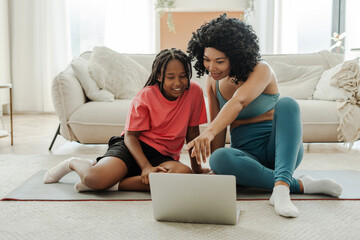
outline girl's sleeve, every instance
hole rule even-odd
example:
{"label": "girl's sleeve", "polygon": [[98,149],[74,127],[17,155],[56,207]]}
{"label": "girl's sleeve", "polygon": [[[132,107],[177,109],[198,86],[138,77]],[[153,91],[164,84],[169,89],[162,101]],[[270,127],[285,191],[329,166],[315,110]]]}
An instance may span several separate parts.
{"label": "girl's sleeve", "polygon": [[206,123],[207,123],[207,116],[205,103],[202,89],[201,88],[198,84],[191,86],[194,87],[193,98],[193,105],[194,103],[192,114],[190,118],[189,125],[189,127],[200,125]]}
{"label": "girl's sleeve", "polygon": [[141,96],[137,95],[133,100],[130,106],[130,108],[128,113],[126,122],[125,131],[142,131],[149,130],[150,126],[150,119],[148,107],[145,105],[141,98]]}

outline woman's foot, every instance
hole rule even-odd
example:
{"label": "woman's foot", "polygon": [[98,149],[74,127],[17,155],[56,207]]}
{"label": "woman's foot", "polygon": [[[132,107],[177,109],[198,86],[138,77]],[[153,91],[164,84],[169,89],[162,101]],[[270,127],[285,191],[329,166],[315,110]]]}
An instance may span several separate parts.
{"label": "woman's foot", "polygon": [[299,177],[299,179],[302,183],[304,190],[304,194],[324,194],[329,195],[334,197],[338,197],[341,195],[342,191],[342,186],[334,181],[330,179],[313,179],[312,177],[305,175],[303,175]]}
{"label": "woman's foot", "polygon": [[299,214],[299,212],[295,205],[291,202],[290,195],[290,191],[288,187],[283,185],[278,185],[273,188],[273,192],[269,200],[270,204],[274,206],[275,212],[279,215],[286,217],[297,217]]}

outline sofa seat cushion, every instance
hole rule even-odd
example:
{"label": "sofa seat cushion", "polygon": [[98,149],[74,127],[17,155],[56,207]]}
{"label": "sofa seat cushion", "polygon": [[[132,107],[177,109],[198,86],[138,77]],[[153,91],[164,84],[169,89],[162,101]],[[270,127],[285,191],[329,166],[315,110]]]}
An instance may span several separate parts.
{"label": "sofa seat cushion", "polygon": [[334,101],[310,100],[296,100],[299,104],[300,108],[303,128],[303,142],[338,142],[337,135],[338,137],[337,129],[339,125],[339,120],[337,107],[337,103]]}
{"label": "sofa seat cushion", "polygon": [[69,119],[67,123],[71,129],[75,136],[78,136],[78,141],[82,143],[107,143],[111,136],[120,135],[124,129],[128,110],[132,99],[123,99],[121,100],[116,100],[112,102],[97,102],[91,101],[84,104],[74,111]]}

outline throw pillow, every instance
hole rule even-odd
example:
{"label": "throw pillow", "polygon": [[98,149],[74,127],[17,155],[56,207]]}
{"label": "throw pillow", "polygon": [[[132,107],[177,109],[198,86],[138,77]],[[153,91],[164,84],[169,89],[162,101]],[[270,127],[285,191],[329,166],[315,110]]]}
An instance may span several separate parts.
{"label": "throw pillow", "polygon": [[316,86],[323,71],[323,67],[321,65],[307,66],[301,66],[291,65],[281,62],[272,62],[271,65],[277,77],[278,85],[281,97],[288,96],[298,99],[312,99]]}
{"label": "throw pillow", "polygon": [[[351,93],[342,88],[339,88],[331,84],[331,80],[333,76],[339,73],[342,69],[343,64],[350,62],[348,61],[343,63],[339,64],[332,68],[328,70],[324,71],[316,87],[313,97],[314,99],[323,100],[328,100],[333,101],[341,99],[345,100],[351,97]],[[356,60],[352,60],[350,61],[354,61]]]}
{"label": "throw pillow", "polygon": [[115,100],[114,99],[114,94],[106,90],[102,89],[100,90],[98,86],[94,80],[91,77],[89,73],[88,66],[88,62],[85,58],[78,57],[72,61],[71,66],[77,79],[78,79],[86,95],[90,100],[95,101],[102,101],[106,102]]}
{"label": "throw pillow", "polygon": [[89,68],[90,74],[96,82],[99,87],[107,90],[113,93],[116,99],[129,99],[135,96],[137,92],[141,89],[149,76],[149,72],[145,68],[129,57],[123,54],[121,54],[106,47],[94,47],[92,55],[89,61]]}

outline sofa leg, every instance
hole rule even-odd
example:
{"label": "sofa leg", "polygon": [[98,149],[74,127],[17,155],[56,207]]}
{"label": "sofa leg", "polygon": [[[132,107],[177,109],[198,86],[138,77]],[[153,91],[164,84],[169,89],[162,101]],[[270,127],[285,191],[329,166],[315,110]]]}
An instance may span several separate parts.
{"label": "sofa leg", "polygon": [[60,133],[60,123],[59,125],[56,132],[54,137],[50,145],[49,150],[50,152],[52,148],[55,141],[57,137]]}

